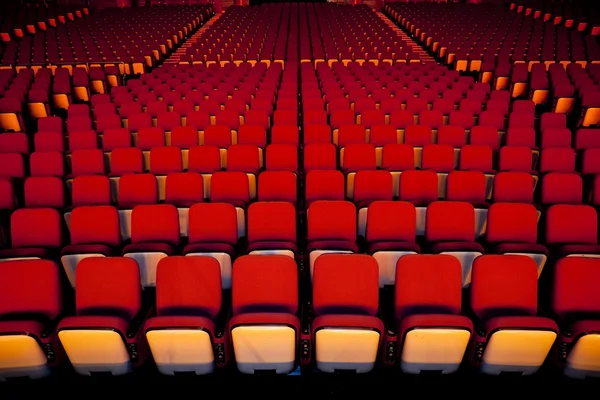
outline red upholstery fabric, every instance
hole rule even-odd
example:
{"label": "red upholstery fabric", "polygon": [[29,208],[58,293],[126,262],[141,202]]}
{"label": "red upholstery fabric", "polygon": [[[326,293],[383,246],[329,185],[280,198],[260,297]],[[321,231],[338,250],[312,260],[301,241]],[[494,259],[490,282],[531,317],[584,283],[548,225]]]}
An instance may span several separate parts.
{"label": "red upholstery fabric", "polygon": [[[316,315],[335,314],[342,314],[377,315],[379,302],[379,276],[377,262],[371,256],[352,254],[325,254],[318,257],[315,262],[313,280],[313,307]],[[340,279],[344,281],[340,285]]]}
{"label": "red upholstery fabric", "polygon": [[216,243],[223,243],[233,245],[237,244],[237,215],[234,205],[223,203],[204,203],[202,204],[196,204],[191,207],[189,211],[189,230],[188,235],[190,244],[195,243],[209,242]]}
{"label": "red upholstery fabric", "polygon": [[462,273],[459,260],[452,256],[446,255],[406,255],[398,260],[396,269],[395,302],[395,314],[398,319],[414,314],[437,313],[457,314],[461,311],[462,281]]}
{"label": "red upholstery fabric", "polygon": [[[95,314],[102,310],[118,315],[122,314],[123,318],[130,320],[137,314],[141,307],[141,292],[139,266],[135,260],[128,258],[85,258],[78,263],[76,277],[76,306],[78,315]],[[127,322],[116,317],[112,320],[107,317],[106,323],[112,323],[119,327]],[[94,317],[76,322],[79,323],[94,323]]]}
{"label": "red upholstery fabric", "polygon": [[254,244],[258,242],[273,241],[290,242],[295,243],[296,239],[296,211],[292,204],[284,202],[260,202],[249,205],[248,212],[248,241],[250,245]]}
{"label": "red upholstery fabric", "polygon": [[473,265],[471,295],[471,305],[478,318],[485,320],[494,316],[519,315],[537,315],[537,266],[534,260],[527,256],[507,255],[485,255],[475,259]]}
{"label": "red upholstery fabric", "polygon": [[160,204],[162,205],[144,205],[136,206],[132,212],[131,221],[132,230],[131,237],[132,243],[161,242],[166,244],[175,245],[179,243],[180,238],[179,215],[177,209],[172,205]]}
{"label": "red upholstery fabric", "polygon": [[221,271],[218,261],[211,257],[184,257],[176,256],[163,259],[158,263],[156,281],[157,279],[157,314],[162,315],[186,313],[204,313],[210,318],[214,319],[219,314],[221,307]]}
{"label": "red upholstery fabric", "polygon": [[53,261],[45,260],[22,260],[18,261],[6,261],[0,264],[0,315],[13,314],[37,314],[53,320],[59,313],[62,307],[59,268]]}
{"label": "red upholstery fabric", "polygon": [[600,282],[600,260],[592,258],[563,258],[558,260],[555,266],[554,284],[553,291],[553,308],[555,313],[562,319],[567,319],[573,316],[600,313],[600,302],[597,293]]}
{"label": "red upholstery fabric", "polygon": [[119,215],[116,209],[110,206],[85,206],[81,207],[77,207],[72,211],[70,220],[71,242],[73,245],[86,244],[100,244],[117,247],[121,242],[120,224]]}
{"label": "red upholstery fabric", "polygon": [[277,312],[295,314],[298,310],[298,273],[295,261],[289,257],[281,255],[265,256],[250,256],[238,257],[233,267],[232,305],[234,314],[258,312]]}

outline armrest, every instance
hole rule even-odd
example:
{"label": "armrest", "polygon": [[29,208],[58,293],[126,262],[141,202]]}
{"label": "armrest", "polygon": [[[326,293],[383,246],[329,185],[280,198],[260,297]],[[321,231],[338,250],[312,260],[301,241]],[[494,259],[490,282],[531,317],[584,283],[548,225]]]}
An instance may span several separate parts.
{"label": "armrest", "polygon": [[126,336],[127,340],[135,339],[138,335],[144,323],[152,314],[155,308],[151,306],[146,306],[148,307],[143,307],[129,324]]}
{"label": "armrest", "polygon": [[307,366],[310,364],[312,356],[312,307],[311,303],[301,304],[300,312],[300,316],[301,330],[300,338],[299,355],[301,366]]}
{"label": "armrest", "polygon": [[144,363],[150,354],[150,351],[148,343],[146,339],[143,327],[147,319],[151,317],[155,311],[153,305],[142,307],[142,308],[130,323],[126,335],[127,345],[127,349],[133,364],[138,366]]}
{"label": "armrest", "polygon": [[231,302],[225,301],[222,306],[221,311],[215,322],[215,329],[213,341],[214,351],[217,367],[220,368],[227,366],[231,357],[231,349],[232,345],[230,341],[230,337],[228,329],[228,323],[231,318],[232,313]]}
{"label": "armrest", "polygon": [[56,333],[59,323],[66,317],[73,314],[64,309],[63,309],[59,315],[54,319],[50,321],[44,326],[44,330],[41,332],[40,337],[41,343],[49,365],[59,365],[66,359],[66,355]]}
{"label": "armrest", "polygon": [[384,324],[385,330],[382,341],[382,345],[380,349],[380,356],[384,365],[389,367],[394,365],[398,354],[397,342],[398,328],[396,319],[394,315],[394,292],[390,287],[386,287],[382,290],[380,290],[380,316]]}

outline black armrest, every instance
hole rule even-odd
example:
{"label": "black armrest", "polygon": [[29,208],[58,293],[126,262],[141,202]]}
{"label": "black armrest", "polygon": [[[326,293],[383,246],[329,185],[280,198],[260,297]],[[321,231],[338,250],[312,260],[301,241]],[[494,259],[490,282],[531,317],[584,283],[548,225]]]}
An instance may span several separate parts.
{"label": "black armrest", "polygon": [[311,333],[312,325],[311,327],[312,321],[312,304],[309,302],[301,305],[300,309],[300,313],[301,335],[310,335]]}
{"label": "black armrest", "polygon": [[230,302],[230,297],[224,301],[222,305],[221,310],[215,322],[215,338],[222,338],[227,330],[227,324],[231,317],[232,313],[231,300]]}
{"label": "black armrest", "polygon": [[379,313],[384,325],[387,332],[395,335],[397,330],[397,322],[394,313],[394,289],[391,287],[385,287],[380,290],[380,308]]}
{"label": "black armrest", "polygon": [[142,308],[130,323],[126,335],[127,339],[131,339],[135,338],[139,331],[142,327],[145,321],[151,316],[154,311],[154,306],[147,306]]}

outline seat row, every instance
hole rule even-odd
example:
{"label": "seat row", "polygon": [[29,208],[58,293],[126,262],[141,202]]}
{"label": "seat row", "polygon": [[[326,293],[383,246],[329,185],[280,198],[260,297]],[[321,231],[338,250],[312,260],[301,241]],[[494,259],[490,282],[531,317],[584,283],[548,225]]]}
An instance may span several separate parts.
{"label": "seat row", "polygon": [[58,266],[50,260],[11,261],[0,263],[0,315],[9,319],[0,325],[3,339],[0,345],[0,378],[42,378],[67,359],[77,373],[84,375],[106,374],[123,375],[153,359],[158,371],[169,376],[185,372],[203,376],[234,363],[238,371],[247,374],[265,373],[288,374],[299,366],[311,367],[325,373],[341,372],[368,373],[378,365],[397,366],[405,373],[452,373],[462,368],[475,368],[488,375],[499,375],[503,373],[533,374],[543,366],[562,369],[566,375],[578,378],[598,376],[599,359],[595,351],[600,310],[595,290],[600,281],[599,260],[579,257],[561,258],[555,267],[551,314],[539,312],[536,264],[528,257],[513,255],[479,257],[474,264],[469,300],[462,300],[460,264],[449,255],[407,255],[397,260],[393,312],[385,315],[377,284],[378,267],[375,259],[365,255],[326,254],[316,260],[310,306],[299,298],[299,272],[293,259],[279,255],[244,256],[237,259],[233,268],[232,301],[230,306],[221,290],[219,263],[212,257],[164,257],[157,265],[156,300],[150,304],[142,302],[139,267],[134,259],[86,257],[78,266],[75,312],[63,314]]}
{"label": "seat row", "polygon": [[[311,204],[307,211],[308,229],[306,238],[297,235],[297,218],[295,206],[286,202],[259,202],[251,204],[247,210],[225,203],[200,203],[178,207],[168,204],[135,206],[131,209],[119,209],[106,205],[77,207],[65,215],[66,225],[57,210],[46,208],[18,209],[10,217],[11,248],[0,250],[1,259],[38,258],[61,258],[67,276],[74,286],[74,273],[80,260],[90,256],[122,254],[139,261],[144,286],[154,286],[156,262],[169,255],[205,253],[211,254],[220,261],[225,285],[231,270],[231,262],[238,254],[253,253],[282,254],[295,258],[305,253],[312,273],[316,258],[325,253],[356,253],[363,251],[373,255],[379,263],[380,287],[394,284],[395,263],[402,255],[422,252],[451,254],[460,259],[463,273],[462,283],[466,286],[470,283],[472,261],[485,253],[499,254],[512,253],[526,254],[535,260],[540,276],[548,258],[579,254],[597,256],[600,252],[598,241],[598,216],[594,208],[584,205],[553,205],[543,215],[543,229],[538,228],[539,213],[533,205],[524,203],[495,203],[483,212],[467,202],[441,201],[422,206],[400,201],[376,201],[359,210],[350,202],[321,200]],[[67,229],[70,233],[70,246],[63,247],[68,240]]]}

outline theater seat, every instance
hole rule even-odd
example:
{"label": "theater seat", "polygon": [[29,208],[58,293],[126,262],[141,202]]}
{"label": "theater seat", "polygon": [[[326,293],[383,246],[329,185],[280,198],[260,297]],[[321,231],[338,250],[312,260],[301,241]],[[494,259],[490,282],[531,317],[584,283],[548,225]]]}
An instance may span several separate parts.
{"label": "theater seat", "polygon": [[248,254],[259,255],[281,254],[295,259],[297,252],[296,238],[297,234],[296,227],[296,210],[292,204],[285,202],[258,202],[250,205],[248,209],[248,244],[247,248]]}
{"label": "theater seat", "polygon": [[48,376],[51,371],[49,366],[60,359],[60,351],[55,342],[56,338],[55,331],[57,317],[62,310],[62,303],[59,267],[51,260],[20,260],[3,262],[0,268],[0,381],[15,378],[25,378],[36,379]]}
{"label": "theater seat", "polygon": [[446,255],[406,255],[398,260],[396,270],[395,301],[395,315],[398,322],[398,344],[400,359],[400,366],[403,372],[413,374],[429,372],[453,373],[457,371],[462,363],[473,331],[473,322],[461,314],[462,274],[460,263],[456,258]]}
{"label": "theater seat", "polygon": [[75,288],[76,278],[75,280],[77,264],[86,257],[105,257],[114,256],[116,251],[121,246],[121,237],[119,215],[117,209],[111,206],[84,206],[77,207],[70,213],[70,222],[71,244],[63,248],[61,254],[61,262],[71,285]]}
{"label": "theater seat", "polygon": [[221,274],[218,262],[213,257],[188,257],[174,256],[160,260],[157,267],[156,288],[156,305],[157,315],[149,319],[144,326],[145,335],[155,362],[160,373],[167,375],[175,375],[179,373],[192,373],[196,375],[205,375],[213,372],[217,364],[223,364],[224,358],[218,358],[216,320],[221,312],[222,299],[221,284]]}
{"label": "theater seat", "polygon": [[142,364],[148,356],[148,350],[141,327],[147,318],[147,311],[142,308],[139,266],[133,258],[87,258],[81,261],[76,271],[76,315],[63,319],[58,326],[58,337],[74,369],[78,374],[90,376],[96,374],[123,375],[132,371],[134,367]]}
{"label": "theater seat", "polygon": [[535,374],[544,363],[558,335],[558,327],[553,320],[538,315],[538,290],[537,267],[535,261],[530,257],[518,255],[486,255],[475,259],[473,266],[471,292],[471,307],[478,319],[476,323],[478,333],[475,338],[474,355],[477,364],[483,374],[494,375],[509,373],[528,375]]}
{"label": "theater seat", "polygon": [[399,201],[375,201],[369,206],[366,223],[366,234],[365,238],[368,246],[368,254],[372,255],[378,263],[379,271],[379,288],[395,284],[396,274],[396,264],[399,259],[408,254],[416,254],[421,252],[420,246],[416,242],[416,209],[412,203]]}
{"label": "theater seat", "polygon": [[559,260],[555,266],[553,288],[553,311],[557,315],[561,328],[559,362],[564,371],[565,375],[572,378],[583,379],[590,377],[600,377],[600,355],[598,351],[600,344],[600,300],[597,295],[597,291],[600,284],[600,260],[581,257],[570,257]]}
{"label": "theater seat", "polygon": [[308,245],[306,251],[309,257],[311,276],[313,272],[316,259],[322,255],[328,253],[358,253],[358,248],[356,241],[357,220],[356,213],[356,209],[353,203],[344,201],[316,201],[311,204],[307,211],[308,238]]}
{"label": "theater seat", "polygon": [[134,207],[131,217],[131,243],[123,247],[123,256],[134,259],[139,266],[139,271],[143,287],[154,287],[156,282],[156,266],[161,259],[175,254],[175,248],[180,242],[179,214],[176,207],[172,205],[161,204],[159,205],[142,205]]}
{"label": "theater seat", "polygon": [[220,266],[223,289],[231,289],[231,282],[232,264],[237,254],[236,247],[238,242],[237,213],[234,205],[223,203],[200,203],[192,206],[189,211],[188,245],[184,247],[182,254],[188,256],[207,256],[215,258]]}
{"label": "theater seat", "polygon": [[313,305],[315,317],[312,323],[312,337],[317,370],[328,373],[343,372],[366,373],[372,371],[375,365],[385,332],[383,322],[377,317],[379,306],[378,271],[377,263],[372,256],[352,254],[324,254],[315,260],[313,284]]}
{"label": "theater seat", "polygon": [[296,264],[292,258],[281,255],[268,255],[256,256],[250,255],[241,257],[234,263],[232,296],[233,314],[229,326],[237,367],[240,372],[247,374],[253,374],[261,372],[274,372],[278,374],[288,374],[296,367],[297,349],[301,330],[298,315],[298,274]]}

